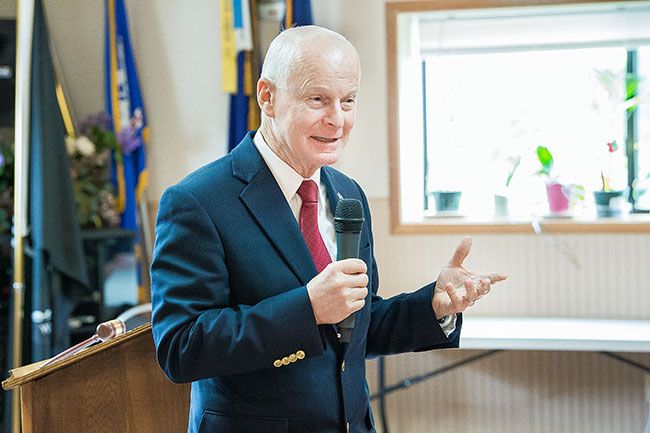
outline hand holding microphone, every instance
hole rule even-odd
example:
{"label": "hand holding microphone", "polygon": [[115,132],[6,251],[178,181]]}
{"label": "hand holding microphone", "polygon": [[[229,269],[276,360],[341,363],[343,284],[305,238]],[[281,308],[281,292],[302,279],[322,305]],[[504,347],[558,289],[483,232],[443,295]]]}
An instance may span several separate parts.
{"label": "hand holding microphone", "polygon": [[361,202],[355,199],[341,199],[337,205],[334,219],[337,241],[337,261],[329,264],[323,271],[308,283],[307,288],[316,319],[317,324],[338,324],[339,333],[341,342],[349,342],[354,324],[354,313],[364,307],[368,291],[367,287],[368,281],[366,263],[358,259],[360,235],[363,222],[363,213]]}

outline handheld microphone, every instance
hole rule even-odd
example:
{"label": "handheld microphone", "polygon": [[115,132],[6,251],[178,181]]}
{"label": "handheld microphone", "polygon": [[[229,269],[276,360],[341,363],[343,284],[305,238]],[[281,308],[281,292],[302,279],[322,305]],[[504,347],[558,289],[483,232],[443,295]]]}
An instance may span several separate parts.
{"label": "handheld microphone", "polygon": [[[341,260],[349,258],[358,258],[361,229],[364,221],[363,214],[363,209],[360,201],[356,199],[340,199],[337,204],[334,219],[334,224],[336,233],[337,251],[337,260]],[[340,342],[349,344],[355,323],[355,315],[354,313],[337,324]]]}

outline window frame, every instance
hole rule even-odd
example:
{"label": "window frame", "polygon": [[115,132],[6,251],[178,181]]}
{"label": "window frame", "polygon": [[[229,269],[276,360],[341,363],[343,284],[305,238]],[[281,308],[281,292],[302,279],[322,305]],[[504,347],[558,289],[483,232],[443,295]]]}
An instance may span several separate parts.
{"label": "window frame", "polygon": [[[447,0],[431,1],[395,1],[385,3],[386,37],[388,130],[389,134],[389,174],[390,178],[389,193],[390,219],[391,233],[398,234],[438,233],[535,233],[533,221],[511,220],[507,218],[493,218],[489,220],[479,220],[468,218],[422,218],[418,220],[405,220],[402,216],[404,212],[401,194],[402,185],[401,166],[400,132],[398,56],[398,21],[400,14],[422,12],[441,12],[449,10],[461,10],[545,6],[580,4],[613,3],[609,0],[466,0],[461,1]],[[620,217],[610,218],[574,218],[565,220],[541,219],[537,221],[542,231],[552,233],[650,233],[650,215],[631,213]]]}

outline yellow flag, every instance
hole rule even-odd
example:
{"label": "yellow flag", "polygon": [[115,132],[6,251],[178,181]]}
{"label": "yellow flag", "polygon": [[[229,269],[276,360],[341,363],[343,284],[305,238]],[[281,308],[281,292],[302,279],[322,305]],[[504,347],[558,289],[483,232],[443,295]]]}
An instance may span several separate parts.
{"label": "yellow flag", "polygon": [[237,71],[235,35],[233,17],[233,9],[232,0],[220,0],[221,46],[222,76],[222,87],[224,92],[229,93],[237,93]]}

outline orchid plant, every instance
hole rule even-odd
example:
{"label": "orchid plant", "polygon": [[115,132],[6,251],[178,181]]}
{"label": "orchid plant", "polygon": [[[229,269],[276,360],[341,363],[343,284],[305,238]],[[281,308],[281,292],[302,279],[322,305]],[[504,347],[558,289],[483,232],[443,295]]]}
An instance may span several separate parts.
{"label": "orchid plant", "polygon": [[[610,192],[614,190],[612,187],[611,170],[611,161],[609,161],[606,167],[601,168],[600,176],[601,178],[601,190],[605,192]],[[618,149],[618,145],[615,139],[612,141],[607,143],[607,151],[608,155],[614,154]]]}

